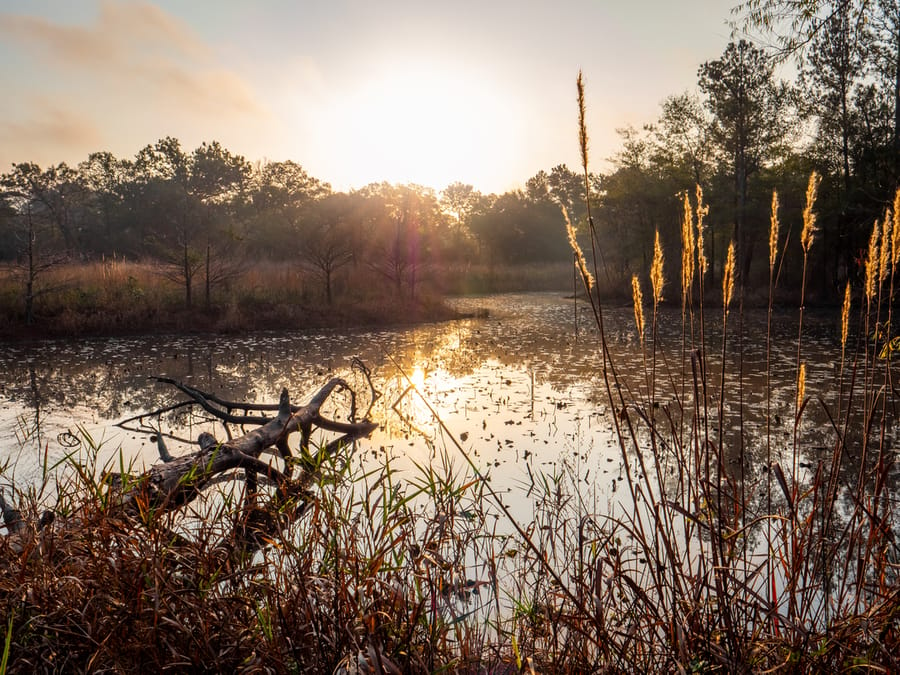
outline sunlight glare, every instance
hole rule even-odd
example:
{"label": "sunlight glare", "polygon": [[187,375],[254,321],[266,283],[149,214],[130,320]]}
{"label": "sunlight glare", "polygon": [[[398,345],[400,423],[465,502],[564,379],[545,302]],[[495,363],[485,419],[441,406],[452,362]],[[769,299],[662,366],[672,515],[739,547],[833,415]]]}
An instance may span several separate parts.
{"label": "sunlight glare", "polygon": [[411,383],[421,392],[425,382],[425,372],[424,368],[420,365],[416,365],[410,377]]}
{"label": "sunlight glare", "polygon": [[390,63],[379,67],[371,77],[338,93],[339,98],[325,111],[321,124],[332,145],[330,150],[360,182],[355,187],[383,178],[392,182],[411,182],[440,189],[461,178],[473,176],[473,169],[498,172],[516,158],[520,132],[512,101],[500,87],[488,82],[474,72],[463,72],[447,66]]}

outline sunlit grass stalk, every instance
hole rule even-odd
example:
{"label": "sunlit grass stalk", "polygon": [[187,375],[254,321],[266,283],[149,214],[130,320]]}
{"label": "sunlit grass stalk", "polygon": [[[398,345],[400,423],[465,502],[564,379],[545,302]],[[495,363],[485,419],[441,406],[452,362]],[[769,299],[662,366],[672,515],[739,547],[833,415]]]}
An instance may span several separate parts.
{"label": "sunlit grass stalk", "polygon": [[[699,471],[701,467],[700,460],[701,442],[705,448],[709,435],[708,377],[706,377],[707,361],[706,357],[705,304],[705,280],[708,267],[708,261],[705,250],[704,220],[708,214],[709,208],[704,204],[702,187],[698,184],[696,188],[696,205],[695,209],[697,230],[698,279],[700,304],[699,311],[699,322],[700,342],[699,349],[694,348],[700,371],[699,375],[701,396],[699,401],[695,399],[695,418],[694,443],[696,451],[695,471]],[[699,502],[700,495],[695,495],[695,502]],[[699,427],[702,422],[702,435]],[[698,398],[695,391],[694,399]]]}
{"label": "sunlit grass stalk", "polygon": [[[628,405],[612,359],[610,354],[603,321],[603,314],[598,295],[590,294],[593,312],[600,336],[603,365],[603,378],[607,396],[611,409],[620,409],[626,411]],[[588,201],[588,223],[590,232],[595,278],[597,275],[597,267],[599,256],[595,226],[590,211],[590,183],[588,165],[587,136],[585,118],[586,114],[583,79],[580,72],[577,82],[579,113],[579,140],[584,178],[586,197]],[[626,414],[620,422],[620,415],[613,415],[613,422],[626,475],[626,480],[634,503],[638,504],[641,491],[631,472],[630,461],[625,442],[627,430],[627,437],[637,453],[638,460],[643,464],[638,441],[630,417]],[[659,246],[659,255],[653,253],[657,264],[651,267],[651,284],[656,304],[662,299],[662,252]],[[643,516],[638,508],[632,522],[636,535],[643,541],[649,541]],[[652,537],[654,542],[658,542],[660,519],[660,514],[657,510],[654,514],[656,523]],[[642,471],[643,480],[649,481],[649,475],[645,467]],[[651,568],[651,573],[656,575],[656,570]],[[616,395],[612,394],[615,385]]]}
{"label": "sunlit grass stalk", "polygon": [[766,580],[766,586],[769,590],[769,599],[774,602],[775,592],[772,567],[774,559],[774,552],[772,542],[772,474],[771,437],[771,341],[772,321],[776,280],[775,273],[778,250],[779,232],[780,226],[778,213],[779,209],[779,203],[777,191],[773,191],[771,205],[769,241],[769,291],[767,311],[766,342],[766,497],[766,543],[768,550]]}
{"label": "sunlit grass stalk", "polygon": [[725,514],[723,508],[723,481],[727,480],[725,473],[725,436],[724,415],[726,395],[726,368],[728,316],[733,298],[736,272],[735,249],[733,240],[729,245],[722,276],[722,317],[721,364],[718,410],[718,433],[715,445],[716,462],[715,479],[712,475],[710,444],[708,438],[704,440],[705,475],[704,480],[707,486],[705,493],[706,502],[708,506],[715,504],[715,515],[709,530],[710,536],[711,566],[717,600],[720,604],[720,619],[731,649],[735,648],[732,626],[732,609],[725,600],[730,595],[729,586],[729,571],[725,564],[727,544],[725,538],[727,525],[724,521]]}
{"label": "sunlit grass stalk", "polygon": [[[803,255],[797,348],[796,365],[798,381],[802,357],[802,341],[809,254],[817,230],[814,207],[821,178],[817,172],[813,171],[810,176],[807,187],[805,206],[803,212],[803,226],[801,231],[800,240]],[[799,421],[800,406],[798,402],[795,408],[795,415],[792,470],[794,477],[798,475],[799,468],[798,464],[797,429]]]}
{"label": "sunlit grass stalk", "polygon": [[653,301],[653,312],[652,323],[653,345],[649,395],[650,399],[649,416],[652,425],[654,414],[654,405],[656,398],[656,361],[658,349],[658,315],[659,305],[663,300],[663,289],[665,284],[664,269],[664,257],[660,241],[659,231],[655,231],[654,252],[651,264],[650,277]]}
{"label": "sunlit grass stalk", "polygon": [[[881,351],[876,351],[879,355],[884,353],[884,381],[888,390],[892,390],[891,353],[893,334],[892,316],[893,294],[893,274],[889,284],[885,284],[893,266],[894,254],[891,249],[894,237],[892,232],[894,220],[890,208],[885,211],[882,226],[882,244],[879,269],[879,316],[883,299],[882,294],[887,292],[887,316],[883,332],[883,345]],[[886,395],[881,398],[880,413],[880,432],[878,440],[878,456],[875,471],[871,499],[872,520],[876,522],[889,512],[889,499],[883,499],[889,463],[886,456],[888,442],[887,435],[888,400]],[[884,555],[875,552],[875,573],[880,577],[884,577]]]}
{"label": "sunlit grass stalk", "polygon": [[[800,394],[801,372],[804,376],[803,384],[805,388],[805,372],[802,361],[803,325],[805,306],[809,254],[817,231],[814,207],[821,178],[814,170],[810,175],[807,186],[805,204],[802,215],[803,223],[800,240],[803,256],[800,299],[798,313],[798,332],[796,353],[795,380],[796,388],[791,453],[792,451],[792,501],[799,497],[799,470],[800,456],[799,439],[800,417],[802,413],[802,398]],[[796,510],[791,510],[790,529],[790,545],[787,553],[791,566],[796,565],[802,553],[801,547],[797,535],[798,527]],[[789,592],[788,612],[790,621],[798,621],[798,613],[803,605],[798,602],[797,592]]]}
{"label": "sunlit grass stalk", "polygon": [[[873,226],[869,241],[868,252],[865,268],[865,299],[866,303],[865,320],[865,354],[864,389],[865,393],[864,410],[868,411],[873,410],[876,403],[874,382],[875,370],[874,366],[870,366],[870,361],[877,356],[880,330],[879,321],[880,292],[879,283],[879,265],[882,257],[880,250],[882,244],[880,240],[883,229],[877,219]],[[862,441],[861,466],[865,466],[868,456],[869,445],[868,440],[868,434],[864,434]],[[861,471],[857,485],[857,499],[862,498],[865,471]],[[874,308],[875,314],[874,326],[871,322]]]}
{"label": "sunlit grass stalk", "polygon": [[[591,292],[590,284],[588,278],[583,276],[583,282],[587,291],[595,323],[598,329],[601,351],[601,362],[603,378],[607,399],[612,409],[625,408],[626,404],[621,383],[610,353],[604,322],[602,307],[599,296],[599,290],[595,293]],[[585,190],[585,196],[592,255],[593,279],[597,279],[600,256],[597,233],[591,210],[588,138],[586,126],[586,114],[585,91],[582,73],[578,71],[577,84],[579,144]],[[619,415],[613,415],[613,421],[620,452],[626,464],[626,470],[630,471],[627,461],[626,436],[619,419]],[[626,419],[627,436],[637,446],[634,430],[630,423]],[[613,395],[614,386],[618,396]]]}
{"label": "sunlit grass stalk", "polygon": [[[683,210],[681,223],[682,291],[681,359],[681,390],[679,406],[683,409],[687,384],[687,371],[685,361],[687,350],[687,335],[689,326],[691,338],[690,340],[692,347],[694,342],[693,319],[693,287],[696,252],[694,226],[694,216],[689,194],[686,190],[682,195]],[[683,413],[679,421],[679,445],[683,446],[684,442],[683,427]],[[699,239],[702,245],[702,234]],[[690,306],[690,316],[687,315]]]}

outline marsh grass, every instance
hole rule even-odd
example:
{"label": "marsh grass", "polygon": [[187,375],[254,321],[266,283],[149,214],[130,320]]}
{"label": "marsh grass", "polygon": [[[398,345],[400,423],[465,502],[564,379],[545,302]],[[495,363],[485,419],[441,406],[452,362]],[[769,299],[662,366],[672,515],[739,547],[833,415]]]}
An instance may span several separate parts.
{"label": "marsh grass", "polygon": [[153,263],[110,259],[58,266],[44,273],[35,306],[36,324],[26,325],[21,286],[12,268],[0,270],[0,338],[208,332],[233,332],[259,330],[358,326],[449,318],[453,314],[442,304],[436,284],[421,283],[415,299],[394,297],[391,290],[364,268],[348,268],[334,280],[334,303],[328,305],[318,277],[297,265],[281,262],[261,262],[246,265],[240,275],[214,287],[209,306],[200,298],[190,310],[184,306],[184,289],[167,277],[164,269]]}
{"label": "marsh grass", "polygon": [[[805,377],[803,316],[805,293],[800,294],[792,433],[788,444],[774,452],[767,423],[763,464],[754,466],[745,450],[743,415],[742,329],[733,246],[729,247],[723,271],[719,345],[707,343],[708,317],[703,313],[705,255],[695,242],[702,242],[705,210],[699,190],[695,208],[686,207],[682,240],[683,331],[681,372],[671,372],[655,329],[657,297],[662,294],[662,255],[656,255],[648,273],[654,300],[642,393],[620,377],[605,342],[602,305],[590,295],[598,336],[598,354],[610,408],[619,411],[614,419],[624,466],[637,467],[624,477],[634,505],[632,513],[599,514],[573,499],[568,523],[605,524],[577,542],[565,540],[566,527],[552,527],[552,548],[566,550],[572,560],[590,543],[589,563],[570,582],[577,596],[590,598],[590,612],[560,594],[556,611],[562,633],[587,648],[571,661],[564,658],[574,652],[558,646],[546,651],[541,662],[555,667],[667,672],[739,672],[779,670],[833,672],[854,669],[897,670],[899,605],[896,502],[897,479],[892,450],[896,403],[889,344],[893,294],[895,219],[890,211],[873,228],[866,268],[866,283],[856,309],[860,329],[849,353],[846,349],[852,308],[848,289],[841,319],[842,346],[833,387],[813,392]],[[805,445],[804,427],[812,407],[825,415],[830,455],[813,455]],[[809,182],[801,236],[804,289],[807,256],[815,241],[815,202],[819,179],[814,173]],[[770,316],[780,262],[778,200],[773,196],[770,242]],[[643,335],[640,280],[633,280],[636,324]],[[737,435],[728,432],[724,413],[738,409]],[[579,77],[580,140],[585,143],[582,81]],[[771,396],[768,391],[764,400],[770,417]]]}
{"label": "marsh grass", "polygon": [[[387,672],[471,671],[502,662],[507,634],[497,613],[503,605],[495,578],[502,572],[507,539],[496,533],[481,506],[483,484],[466,475],[446,453],[438,452],[410,478],[400,481],[388,463],[373,471],[351,461],[352,447],[317,465],[302,515],[247,505],[243,484],[210,492],[203,501],[175,515],[152,517],[142,526],[109,509],[110,475],[122,473],[119,458],[100,464],[101,451],[85,440],[87,451],[47,470],[53,489],[27,490],[13,495],[29,528],[0,544],[0,600],[7,618],[8,672],[270,671],[281,672]],[[247,557],[223,554],[231,541],[255,527],[265,539],[262,549]],[[35,527],[48,503],[56,515],[54,524]],[[273,519],[283,524],[273,532],[260,526]]]}

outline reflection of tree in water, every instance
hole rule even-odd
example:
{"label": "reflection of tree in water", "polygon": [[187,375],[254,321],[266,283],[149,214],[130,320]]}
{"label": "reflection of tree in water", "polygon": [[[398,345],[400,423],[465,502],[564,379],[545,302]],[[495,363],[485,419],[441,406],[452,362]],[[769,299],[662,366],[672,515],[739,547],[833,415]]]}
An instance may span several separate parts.
{"label": "reflection of tree in water", "polygon": [[42,414],[43,396],[38,381],[37,373],[33,363],[28,363],[28,387],[25,401],[29,410],[21,415],[19,419],[23,442],[27,440],[33,440],[39,447],[42,443]]}
{"label": "reflection of tree in water", "polygon": [[[393,361],[410,374],[417,368],[460,380],[476,374],[488,376],[477,395],[490,396],[494,387],[501,396],[502,382],[530,380],[536,386],[576,394],[589,415],[606,411],[606,395],[596,336],[584,316],[576,339],[571,302],[548,293],[459,299],[459,310],[473,314],[485,307],[489,316],[407,328],[330,332],[259,333],[245,336],[181,336],[74,341],[48,341],[33,345],[5,345],[0,354],[4,398],[27,411],[36,431],[42,431],[48,410],[112,421],[176,402],[177,394],[148,380],[157,375],[172,377],[231,400],[274,402],[285,385],[301,400],[334,374],[353,378],[349,363],[357,355],[371,368],[378,388],[386,393],[377,410],[382,422],[398,415],[390,407],[407,386]],[[749,513],[761,511],[770,478],[765,462],[765,390],[764,315],[746,314],[742,361],[733,353],[727,362],[726,459],[730,472],[743,475]],[[791,465],[796,317],[788,313],[774,323],[775,360],[771,425],[773,456],[787,468]],[[658,321],[660,354],[657,395],[658,413],[671,415],[677,424],[689,425],[692,410],[690,381],[685,387],[684,412],[678,407],[673,388],[681,395],[681,311],[662,310]],[[834,399],[834,360],[839,351],[835,317],[806,315],[803,344],[808,365],[808,393]],[[626,390],[637,401],[646,399],[646,382],[630,307],[605,308],[611,350]],[[799,438],[800,466],[807,477],[830,455],[835,436],[821,405],[807,407]],[[855,441],[840,466],[840,484],[852,485],[860,469]],[[713,348],[708,356],[709,382],[718,384],[720,358]],[[719,344],[721,334],[715,320],[706,322],[707,344]],[[174,422],[187,428],[202,421],[183,412]],[[893,472],[881,495],[896,495],[896,478]],[[719,396],[714,385],[710,394],[713,407]],[[852,510],[843,494],[840,510]],[[524,413],[510,404],[509,414]],[[887,452],[892,434],[884,436]],[[744,373],[738,391],[738,373]],[[742,444],[744,464],[739,463]]]}

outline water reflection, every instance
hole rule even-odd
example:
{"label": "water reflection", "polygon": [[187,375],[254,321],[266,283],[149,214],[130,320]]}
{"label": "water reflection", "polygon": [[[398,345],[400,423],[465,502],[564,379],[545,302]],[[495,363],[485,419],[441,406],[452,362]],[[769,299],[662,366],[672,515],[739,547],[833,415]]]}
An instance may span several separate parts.
{"label": "water reflection", "polygon": [[[383,393],[372,411],[381,428],[362,448],[366,461],[394,461],[401,470],[415,470],[404,461],[428,462],[449,432],[456,437],[478,467],[508,487],[530,486],[539,472],[567,471],[597,488],[610,503],[617,502],[624,467],[613,429],[596,337],[587,313],[580,314],[576,333],[571,302],[555,294],[514,294],[458,300],[461,311],[489,310],[489,317],[407,328],[346,332],[259,333],[241,336],[182,336],[54,341],[0,345],[0,444],[13,462],[17,481],[37,473],[44,449],[53,459],[68,451],[60,439],[80,425],[111,448],[148,463],[156,460],[156,446],[147,435],[121,432],[110,425],[118,420],[179,401],[178,393],[149,379],[158,375],[181,380],[226,399],[258,403],[276,401],[282,387],[288,387],[295,402],[305,399],[335,373],[364,389],[361,375],[350,368],[351,358],[359,356],[372,371],[377,388]],[[764,474],[767,454],[790,465],[794,428],[796,315],[780,315],[774,325],[770,416],[766,417],[765,314],[749,314],[744,319],[743,339],[736,331],[725,361],[728,402],[723,416],[731,454],[727,459],[756,480]],[[681,379],[691,366],[682,362],[681,311],[661,313],[658,323],[658,387],[651,402],[630,306],[605,310],[610,344],[623,385],[657,414],[682,425],[691,418],[690,383]],[[840,350],[837,317],[827,314],[805,316],[803,349],[807,366],[807,393],[835,406]],[[800,429],[801,465],[813,467],[819,453],[830,452],[829,410],[817,403],[807,408]],[[176,423],[179,435],[195,437],[204,419],[183,415],[159,422]],[[718,401],[721,366],[716,355],[709,355],[710,399]],[[707,344],[716,345],[722,339],[716,319],[707,321]],[[346,414],[346,399],[337,398],[328,414]]]}

